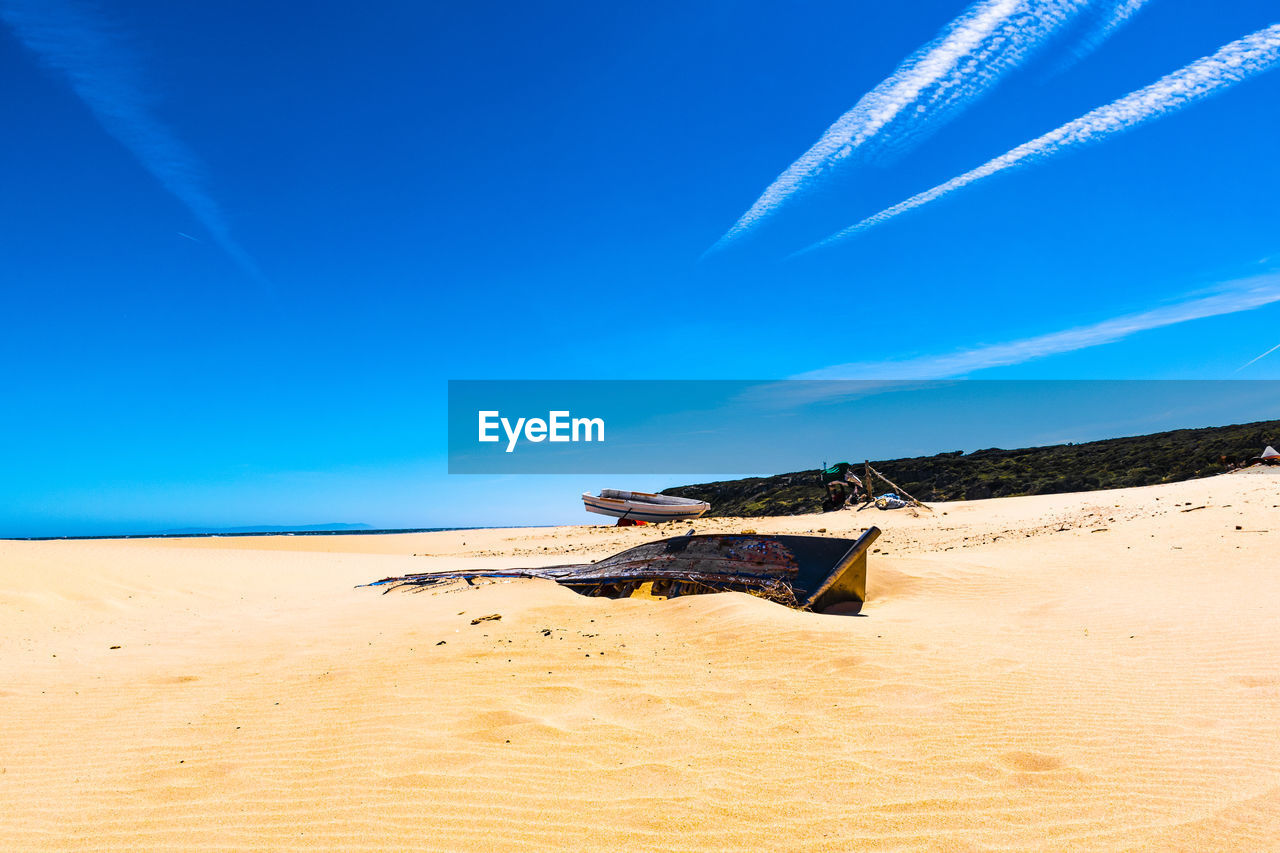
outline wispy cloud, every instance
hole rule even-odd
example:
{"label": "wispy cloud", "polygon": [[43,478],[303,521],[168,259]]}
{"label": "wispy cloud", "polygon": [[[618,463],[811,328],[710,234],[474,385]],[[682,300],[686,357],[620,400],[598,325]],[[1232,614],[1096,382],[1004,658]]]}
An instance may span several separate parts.
{"label": "wispy cloud", "polygon": [[0,0],[0,17],[44,66],[62,76],[108,134],[121,143],[160,184],[190,210],[216,243],[253,279],[266,287],[270,285],[250,255],[233,238],[224,213],[209,190],[202,162],[155,113],[156,98],[144,80],[142,65],[126,38],[94,7],[69,0]]}
{"label": "wispy cloud", "polygon": [[935,129],[990,89],[1007,73],[1028,58],[1046,39],[1087,5],[1086,0],[981,0],[948,25],[936,39],[907,58],[894,73],[861,98],[853,108],[838,119],[812,147],[775,180],[708,253],[722,249],[755,227],[796,193],[813,185],[817,180],[857,152],[865,154],[886,144],[904,145]]}
{"label": "wispy cloud", "polygon": [[910,210],[917,208],[979,180],[1010,168],[1031,164],[1073,147],[1099,141],[1109,136],[1171,113],[1275,66],[1280,59],[1280,23],[1225,45],[1216,52],[1162,78],[1156,82],[1086,114],[1040,137],[1015,148],[981,166],[876,214],[795,254],[800,254],[841,241]]}
{"label": "wispy cloud", "polygon": [[1280,302],[1280,274],[1269,274],[1226,283],[1215,293],[1142,312],[1118,317],[1093,324],[1010,342],[977,347],[939,355],[927,355],[906,359],[842,364],[798,375],[796,379],[940,379],[964,376],[979,370],[1023,363],[1031,360],[1115,342],[1141,332],[1195,320],[1245,311]]}

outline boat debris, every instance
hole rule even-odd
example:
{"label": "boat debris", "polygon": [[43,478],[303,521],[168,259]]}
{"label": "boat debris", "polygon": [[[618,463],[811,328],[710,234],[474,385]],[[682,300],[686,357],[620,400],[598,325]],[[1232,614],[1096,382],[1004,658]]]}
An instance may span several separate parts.
{"label": "boat debris", "polygon": [[819,612],[834,609],[857,612],[866,599],[867,551],[882,531],[872,525],[857,540],[805,535],[687,534],[639,545],[594,563],[545,567],[451,571],[385,578],[362,586],[385,588],[384,592],[403,587],[431,587],[458,582],[498,581],[519,578],[552,580],[583,595],[614,598],[637,597],[665,599],[685,595],[737,591],[751,594],[794,608]]}

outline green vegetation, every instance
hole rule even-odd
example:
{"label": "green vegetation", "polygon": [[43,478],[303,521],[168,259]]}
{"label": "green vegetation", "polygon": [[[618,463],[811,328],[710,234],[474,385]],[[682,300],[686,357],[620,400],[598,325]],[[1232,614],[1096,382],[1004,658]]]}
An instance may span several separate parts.
{"label": "green vegetation", "polygon": [[[991,448],[967,454],[957,451],[930,456],[871,462],[872,466],[921,501],[937,501],[1085,491],[1167,483],[1215,475],[1258,454],[1267,444],[1280,445],[1280,420],[1237,425],[1182,430],[1084,443],[1010,450]],[[825,492],[820,469],[771,476],[668,488],[664,494],[706,500],[712,505],[711,516],[742,516],[786,515],[820,511]],[[879,494],[892,490],[877,479],[875,491]],[[861,476],[861,461],[849,457],[857,473]]]}

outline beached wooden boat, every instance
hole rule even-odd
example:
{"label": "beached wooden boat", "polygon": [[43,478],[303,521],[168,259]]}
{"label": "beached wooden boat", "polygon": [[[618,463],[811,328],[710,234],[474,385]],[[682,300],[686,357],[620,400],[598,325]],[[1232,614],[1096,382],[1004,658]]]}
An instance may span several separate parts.
{"label": "beached wooden boat", "polygon": [[659,522],[699,518],[710,509],[710,504],[704,501],[649,493],[609,489],[603,489],[598,496],[583,492],[582,497],[585,509],[590,512],[622,519],[649,522]]}
{"label": "beached wooden boat", "polygon": [[552,580],[586,596],[668,598],[685,595],[733,591],[745,592],[800,609],[833,612],[857,612],[865,600],[868,549],[881,532],[872,526],[856,540],[813,536],[736,534],[686,535],[638,545],[594,563],[544,567],[437,572],[388,578],[369,584],[389,591],[398,587],[428,587],[460,581],[472,583],[520,578]]}

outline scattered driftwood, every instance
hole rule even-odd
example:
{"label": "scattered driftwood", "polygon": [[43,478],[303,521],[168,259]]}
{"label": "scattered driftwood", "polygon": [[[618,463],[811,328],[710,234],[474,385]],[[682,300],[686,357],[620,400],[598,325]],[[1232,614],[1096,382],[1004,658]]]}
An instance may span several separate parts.
{"label": "scattered driftwood", "polygon": [[868,461],[865,464],[868,480],[867,487],[867,493],[870,497],[873,491],[870,484],[870,479],[873,474],[881,479],[893,489],[900,497],[904,498],[912,504],[927,511],[932,512],[932,509],[925,504],[909,494],[886,477],[879,471],[870,466]]}
{"label": "scattered driftwood", "polygon": [[700,535],[689,534],[636,546],[593,564],[415,574],[379,580],[364,586],[383,587],[385,592],[402,587],[429,587],[460,581],[536,578],[552,580],[584,595],[616,598],[635,596],[669,598],[684,595],[731,591],[745,592],[799,609],[819,611],[840,605],[860,607],[865,599],[867,551],[881,532],[872,526],[856,540],[812,536]]}
{"label": "scattered driftwood", "polygon": [[1180,510],[1184,513],[1195,511],[1206,508],[1206,505],[1202,505]]}

